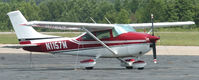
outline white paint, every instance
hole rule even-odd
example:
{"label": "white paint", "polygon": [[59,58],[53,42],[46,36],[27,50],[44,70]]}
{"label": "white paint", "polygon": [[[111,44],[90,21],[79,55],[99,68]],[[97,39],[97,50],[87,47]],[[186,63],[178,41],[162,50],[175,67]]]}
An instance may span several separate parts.
{"label": "white paint", "polygon": [[142,68],[146,66],[148,64],[144,62],[145,63],[133,63],[132,67],[133,66],[135,68]]}
{"label": "white paint", "polygon": [[[94,23],[83,23],[67,22],[58,22],[42,21],[30,21],[32,22],[27,22],[26,25],[32,26],[36,25],[40,27],[50,28],[57,29],[61,29],[63,30],[65,29],[69,30],[67,29],[73,30],[77,28],[79,29],[80,28],[84,27],[90,30],[91,31],[97,31],[111,29],[115,27],[115,24],[102,24],[96,23],[98,24]],[[191,25],[195,24],[195,22],[191,21],[185,21],[181,22],[160,22],[154,23],[154,26],[155,28],[160,27],[167,27],[176,26]],[[131,26],[137,29],[150,28],[151,28],[152,24],[150,23],[135,23],[131,24],[125,24]],[[39,26],[40,25],[42,26]]]}
{"label": "white paint", "polygon": [[65,37],[63,38],[58,38],[48,39],[36,40],[31,40],[31,43],[36,43],[34,44],[39,43],[52,42],[55,41],[64,41],[69,40],[71,41],[77,38],[69,38]]}
{"label": "white paint", "polygon": [[92,62],[80,63],[80,67],[84,67],[82,68],[89,67],[94,67],[96,63],[96,61]]}
{"label": "white paint", "polygon": [[[127,57],[140,56],[150,51],[151,50],[150,45],[150,43],[145,43],[141,44],[135,44],[123,45],[115,46],[111,46],[109,47],[118,53],[117,56],[120,57]],[[72,49],[76,51],[67,50],[57,51],[53,51],[49,53],[52,53],[62,54],[69,55],[78,55],[76,54],[83,56],[95,56],[100,54],[101,56],[99,57],[108,57],[112,58],[117,57],[110,52],[110,51],[103,47],[99,48],[91,49],[90,48],[86,50],[81,50],[77,51],[77,49]],[[142,54],[138,54],[141,52],[142,52]],[[130,48],[130,51],[129,49],[127,48]],[[128,49],[128,52],[127,50]],[[67,52],[68,51],[70,52]]]}

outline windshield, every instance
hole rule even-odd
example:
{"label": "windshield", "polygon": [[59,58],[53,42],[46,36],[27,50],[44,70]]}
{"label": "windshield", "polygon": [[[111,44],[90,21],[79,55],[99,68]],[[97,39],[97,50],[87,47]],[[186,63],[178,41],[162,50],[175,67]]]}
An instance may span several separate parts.
{"label": "windshield", "polygon": [[114,29],[112,29],[113,35],[113,37],[115,37],[123,33],[133,32],[137,32],[136,31],[132,26],[122,24],[118,25],[119,24],[115,25]]}

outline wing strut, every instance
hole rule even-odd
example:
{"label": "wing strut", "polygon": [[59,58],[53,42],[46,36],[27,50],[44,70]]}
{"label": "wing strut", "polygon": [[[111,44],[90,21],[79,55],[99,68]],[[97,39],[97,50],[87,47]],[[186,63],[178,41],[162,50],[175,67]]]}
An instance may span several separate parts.
{"label": "wing strut", "polygon": [[85,31],[92,37],[96,40],[107,49],[115,56],[116,56],[117,59],[122,62],[126,63],[127,62],[123,60],[117,56],[117,52],[113,51],[110,47],[105,44],[93,34],[88,30],[86,28],[82,27],[83,30]]}

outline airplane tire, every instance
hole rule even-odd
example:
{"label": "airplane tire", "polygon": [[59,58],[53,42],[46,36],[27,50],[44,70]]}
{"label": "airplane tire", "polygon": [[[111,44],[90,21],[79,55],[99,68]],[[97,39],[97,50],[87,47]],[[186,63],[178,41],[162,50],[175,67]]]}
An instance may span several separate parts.
{"label": "airplane tire", "polygon": [[143,70],[144,68],[145,67],[142,67],[138,68],[138,70]]}
{"label": "airplane tire", "polygon": [[133,69],[133,67],[131,66],[126,66],[126,69]]}
{"label": "airplane tire", "polygon": [[92,70],[94,68],[92,67],[85,67],[86,70]]}

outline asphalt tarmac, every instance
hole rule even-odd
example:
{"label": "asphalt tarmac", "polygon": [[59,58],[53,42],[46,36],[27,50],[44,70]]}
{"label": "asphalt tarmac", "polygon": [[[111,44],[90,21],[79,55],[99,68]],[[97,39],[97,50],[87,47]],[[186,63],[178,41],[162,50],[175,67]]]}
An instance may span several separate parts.
{"label": "asphalt tarmac", "polygon": [[[16,49],[16,52],[11,53],[11,51],[6,53],[1,51],[0,56],[0,80],[199,80],[199,56],[197,55],[164,55],[162,54],[158,56],[158,64],[154,64],[152,59],[152,55],[144,55],[144,56],[140,58],[148,63],[144,70],[139,70],[135,69],[129,70],[122,67],[120,67],[120,63],[117,59],[111,58],[101,58],[97,60],[97,64],[93,70],[85,70],[80,68],[79,65],[79,61],[85,59],[89,59],[89,57],[79,57],[67,55],[54,55],[42,53],[33,53],[32,56],[32,64],[31,62],[29,53],[22,51],[20,53],[16,53],[17,51]],[[172,51],[169,51],[170,54],[172,54]]]}

